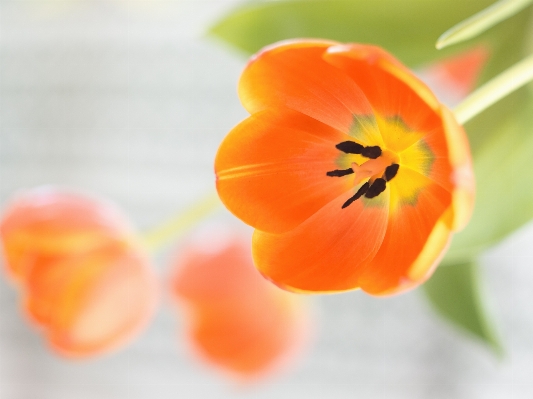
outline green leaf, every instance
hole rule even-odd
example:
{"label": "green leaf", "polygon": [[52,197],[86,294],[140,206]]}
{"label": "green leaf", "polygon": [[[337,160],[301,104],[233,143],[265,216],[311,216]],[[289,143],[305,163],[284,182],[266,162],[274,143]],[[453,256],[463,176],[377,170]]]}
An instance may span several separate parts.
{"label": "green leaf", "polygon": [[502,354],[502,346],[494,333],[492,324],[488,317],[480,288],[480,278],[479,267],[475,261],[461,263],[448,266],[442,265],[438,268],[430,280],[423,285],[424,292],[432,305],[445,319],[484,342],[499,354]]}
{"label": "green leaf", "polygon": [[476,139],[477,143],[474,160],[474,168],[477,189],[474,213],[471,221],[465,229],[454,236],[452,245],[445,258],[445,262],[456,262],[471,258],[487,247],[494,244],[533,218],[533,137],[533,100],[530,95],[529,101],[521,101],[528,93],[526,88],[516,93],[519,97],[512,95],[485,112],[491,114],[489,120],[494,116],[501,118],[492,131],[488,129],[484,131],[479,126],[476,132],[480,135],[488,135],[484,140]]}
{"label": "green leaf", "polygon": [[[439,35],[451,26],[492,4],[493,0],[466,1],[462,0],[381,0],[377,1],[359,0],[325,0],[305,1],[292,0],[288,1],[257,1],[240,6],[212,27],[210,33],[249,54],[254,53],[266,45],[284,39],[307,37],[324,38],[347,42],[373,43],[381,46],[394,54],[411,67],[442,58],[468,45],[449,50],[439,51],[435,49],[434,44]],[[478,39],[489,43],[496,49],[504,49],[514,41],[522,42],[526,30],[525,17],[519,14]]]}
{"label": "green leaf", "polygon": [[436,48],[439,49],[470,39],[476,36],[504,20],[521,11],[533,2],[533,0],[501,0],[489,7],[459,23],[442,34],[437,41]]}

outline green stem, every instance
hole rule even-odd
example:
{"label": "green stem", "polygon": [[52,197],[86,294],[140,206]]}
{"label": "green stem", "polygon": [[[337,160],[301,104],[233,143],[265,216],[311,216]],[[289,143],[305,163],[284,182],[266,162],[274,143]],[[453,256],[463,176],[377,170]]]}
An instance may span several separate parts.
{"label": "green stem", "polygon": [[169,221],[143,235],[142,239],[146,248],[152,253],[184,234],[204,219],[212,214],[220,208],[221,203],[216,192],[213,192],[198,201],[193,205],[178,214]]}
{"label": "green stem", "polygon": [[454,26],[441,35],[437,41],[436,48],[439,49],[467,40],[476,36],[502,21],[512,16],[525,8],[533,2],[533,0],[501,0]]}
{"label": "green stem", "polygon": [[502,98],[533,80],[533,55],[530,55],[480,87],[459,104],[453,111],[459,123],[463,124],[477,115]]}

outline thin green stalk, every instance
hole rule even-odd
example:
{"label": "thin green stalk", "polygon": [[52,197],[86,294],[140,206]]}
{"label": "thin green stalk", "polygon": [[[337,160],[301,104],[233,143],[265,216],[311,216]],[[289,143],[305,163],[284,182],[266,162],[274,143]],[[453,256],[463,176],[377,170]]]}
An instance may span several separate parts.
{"label": "thin green stalk", "polygon": [[495,25],[521,11],[533,2],[533,0],[501,0],[454,26],[441,35],[437,41],[436,48],[439,49],[470,39],[480,34]]}
{"label": "thin green stalk", "polygon": [[459,104],[453,111],[459,123],[463,124],[486,109],[493,104],[509,94],[533,80],[533,55],[531,55],[511,67],[480,87]]}
{"label": "thin green stalk", "polygon": [[209,194],[202,199],[198,201],[193,205],[179,213],[169,221],[147,233],[143,237],[143,241],[145,246],[149,251],[154,252],[170,242],[178,238],[201,221],[219,209],[221,205],[221,203],[216,192]]}

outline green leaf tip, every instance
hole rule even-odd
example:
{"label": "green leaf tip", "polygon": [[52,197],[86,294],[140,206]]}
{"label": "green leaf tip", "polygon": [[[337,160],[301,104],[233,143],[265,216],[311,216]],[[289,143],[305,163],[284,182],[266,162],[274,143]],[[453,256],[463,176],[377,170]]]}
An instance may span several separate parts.
{"label": "green leaf tip", "polygon": [[454,109],[454,113],[459,123],[463,124],[471,119],[504,97],[533,80],[533,55],[531,55],[509,68],[479,88],[471,94]]}
{"label": "green leaf tip", "polygon": [[436,48],[440,50],[450,45],[465,41],[476,36],[502,21],[514,15],[533,3],[533,0],[500,0],[487,8],[461,22],[448,30],[440,36],[436,43]]}
{"label": "green leaf tip", "polygon": [[449,265],[441,265],[430,280],[424,284],[424,291],[431,304],[446,320],[480,340],[491,348],[500,358],[503,354],[503,349],[500,342],[495,333],[487,315],[480,289],[480,278],[478,264],[474,261]]}

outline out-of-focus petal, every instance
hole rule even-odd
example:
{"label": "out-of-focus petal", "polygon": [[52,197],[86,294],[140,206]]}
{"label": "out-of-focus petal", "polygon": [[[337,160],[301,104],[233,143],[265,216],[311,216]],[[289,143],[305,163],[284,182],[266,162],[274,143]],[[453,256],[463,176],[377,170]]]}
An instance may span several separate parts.
{"label": "out-of-focus petal", "polygon": [[473,90],[490,55],[490,51],[488,47],[482,45],[470,49],[440,61],[428,67],[426,72],[429,76],[429,80],[446,90],[454,92],[457,98],[464,97]]}
{"label": "out-of-focus petal", "polygon": [[174,263],[176,268],[172,280],[172,290],[178,303],[187,313],[187,329],[193,346],[202,358],[235,377],[247,379],[264,375],[281,367],[297,353],[305,342],[308,334],[309,322],[300,298],[283,291],[265,281],[253,267],[249,245],[246,241],[236,236],[229,236],[223,244],[215,244],[215,250],[209,250],[204,243],[189,243]]}
{"label": "out-of-focus petal", "polygon": [[158,296],[155,276],[149,266],[146,258],[135,250],[120,245],[100,249],[88,257],[71,260],[79,270],[62,290],[53,305],[48,330],[49,339],[52,347],[64,355],[75,357],[94,355],[112,350],[128,343],[145,327],[153,314]]}
{"label": "out-of-focus petal", "polygon": [[2,239],[6,266],[12,277],[16,280],[23,278],[27,270],[34,262],[49,256],[53,257],[59,255],[97,247],[105,243],[109,237],[119,237],[128,235],[131,228],[127,221],[113,204],[104,201],[65,191],[58,193],[57,189],[50,187],[45,187],[27,191],[15,196],[5,209],[0,225],[0,235]]}
{"label": "out-of-focus petal", "polygon": [[[215,168],[217,175],[217,190],[223,202],[236,216],[261,230],[278,233],[292,229],[353,185],[351,179],[328,178],[326,172],[340,168],[336,161],[339,153],[334,144],[349,140],[348,136],[314,119],[292,110],[275,108],[256,113],[233,129],[221,145],[215,163]],[[349,162],[343,168],[350,168]]]}

